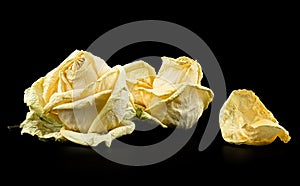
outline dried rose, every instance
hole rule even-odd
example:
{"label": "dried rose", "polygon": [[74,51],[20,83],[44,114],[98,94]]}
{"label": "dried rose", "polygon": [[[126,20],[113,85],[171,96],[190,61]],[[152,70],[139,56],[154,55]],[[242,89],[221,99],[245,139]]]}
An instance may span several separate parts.
{"label": "dried rose", "polygon": [[112,140],[117,137],[131,133],[134,129],[134,124],[129,119],[134,116],[135,112],[131,107],[130,94],[126,85],[125,72],[121,66],[109,67],[104,60],[85,51],[75,50],[57,67],[33,83],[31,87],[25,90],[24,100],[30,110],[27,115],[25,120],[19,125],[22,129],[21,134],[26,133],[37,136],[42,139],[53,138],[58,140],[63,139],[67,139],[76,143],[84,145],[97,145],[105,140],[107,146],[110,146]]}
{"label": "dried rose", "polygon": [[142,119],[151,119],[165,127],[172,126],[178,126],[184,128],[189,128],[193,127],[200,117],[205,109],[207,109],[212,100],[214,95],[211,89],[208,88],[201,85],[201,81],[203,77],[201,66],[197,61],[187,57],[180,57],[176,59],[167,57],[162,57],[162,64],[157,75],[154,68],[144,61],[137,61],[124,65],[127,77],[127,84],[134,98],[134,100],[137,116]]}

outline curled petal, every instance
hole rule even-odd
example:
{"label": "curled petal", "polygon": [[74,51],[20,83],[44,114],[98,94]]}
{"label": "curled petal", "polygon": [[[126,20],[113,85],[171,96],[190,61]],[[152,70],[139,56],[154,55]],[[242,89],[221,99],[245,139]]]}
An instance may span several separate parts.
{"label": "curled petal", "polygon": [[143,61],[136,61],[125,65],[124,64],[124,68],[126,73],[127,85],[129,89],[129,90],[134,98],[134,103],[142,107],[144,107],[148,101],[146,97],[140,90],[140,88],[144,88],[151,89],[152,87],[153,81],[156,75],[155,69],[147,63]]}
{"label": "curled petal", "polygon": [[77,132],[70,130],[66,130],[65,128],[61,128],[60,133],[67,139],[75,143],[87,146],[96,146],[101,143],[104,142],[106,146],[110,147],[113,140],[120,137],[124,135],[130,134],[134,131],[135,127],[134,123],[130,121],[121,121],[120,126],[116,128],[111,130],[107,133],[85,133]]}
{"label": "curled petal", "polygon": [[70,54],[66,59],[55,68],[46,74],[44,78],[43,87],[43,92],[42,96],[45,102],[47,103],[53,94],[57,92],[62,92],[75,89],[80,89],[95,81],[111,68],[105,63],[105,61],[98,57],[93,55],[88,52],[80,50],[76,50]]}
{"label": "curled petal", "polygon": [[268,110],[258,97],[257,97],[253,91],[244,89],[240,89],[233,91],[225,102],[220,111],[219,118],[220,125],[222,136],[224,140],[230,143],[236,144],[257,145],[266,145],[272,143],[277,137],[286,144],[291,138],[288,131],[283,127],[279,123],[272,113]]}
{"label": "curled petal", "polygon": [[44,80],[44,78],[40,78],[30,87],[25,90],[24,95],[24,101],[27,105],[28,106],[30,111],[28,112],[24,121],[20,124],[20,128],[22,128],[21,133],[22,134],[26,133],[31,135],[33,136],[37,136],[42,139],[43,138],[44,139],[53,138],[57,140],[63,140],[62,134],[61,136],[59,132],[60,129],[63,125],[58,116],[52,113],[44,113],[43,110],[44,101],[42,98],[42,84]]}

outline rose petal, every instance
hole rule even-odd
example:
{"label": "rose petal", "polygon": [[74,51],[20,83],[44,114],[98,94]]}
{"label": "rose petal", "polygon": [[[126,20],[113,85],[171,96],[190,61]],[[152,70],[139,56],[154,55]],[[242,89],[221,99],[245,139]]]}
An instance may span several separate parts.
{"label": "rose petal", "polygon": [[167,84],[171,84],[173,85],[183,83],[189,83],[200,84],[203,76],[202,69],[200,65],[197,61],[190,58],[186,57],[183,56],[176,59],[168,57],[162,57],[162,64],[157,75],[157,76],[154,81],[153,86],[155,88],[163,86],[167,83]]}
{"label": "rose petal", "polygon": [[175,92],[168,97],[164,97],[157,95],[155,91],[152,91],[153,98],[149,105],[144,111],[148,113],[152,116],[156,118],[160,121],[165,125],[170,126],[177,126],[183,128],[190,128],[194,126],[202,115],[203,111],[207,109],[209,105],[212,101],[214,96],[213,92],[208,88],[199,85],[187,84],[182,84]]}
{"label": "rose petal", "polygon": [[220,111],[219,119],[222,136],[224,140],[230,143],[236,144],[259,145],[266,145],[272,143],[277,137],[286,144],[290,139],[289,133],[284,127],[280,126],[277,120],[273,115],[265,106],[255,94],[252,90],[240,89],[233,91],[225,102]]}
{"label": "rose petal", "polygon": [[64,128],[61,129],[60,132],[66,139],[75,143],[87,146],[96,146],[103,142],[105,142],[106,147],[110,147],[113,140],[120,137],[124,135],[130,134],[134,131],[135,127],[134,123],[130,121],[124,121],[122,122],[121,122],[119,127],[116,128],[111,130],[107,133],[103,134],[99,133],[84,133],[76,132],[71,130],[67,130]]}

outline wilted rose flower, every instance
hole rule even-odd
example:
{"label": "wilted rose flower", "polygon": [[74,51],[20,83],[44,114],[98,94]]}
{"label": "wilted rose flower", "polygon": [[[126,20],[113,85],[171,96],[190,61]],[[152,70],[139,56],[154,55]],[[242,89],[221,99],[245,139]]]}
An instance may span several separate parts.
{"label": "wilted rose flower", "polygon": [[130,94],[126,85],[126,76],[122,66],[109,67],[104,60],[85,51],[74,50],[60,65],[32,84],[32,86],[25,90],[24,101],[28,106],[30,110],[27,115],[25,120],[19,125],[22,129],[21,134],[26,133],[37,136],[42,139],[53,138],[59,140],[67,139],[79,144],[95,146],[104,141],[109,147],[112,140],[123,135],[131,133],[134,129],[134,124],[129,120],[135,115],[135,111],[132,106]]}
{"label": "wilted rose flower", "polygon": [[162,57],[162,64],[157,75],[154,68],[144,61],[137,61],[124,65],[127,77],[127,85],[134,98],[137,117],[144,119],[151,119],[165,127],[172,126],[178,126],[184,128],[189,128],[193,127],[200,117],[205,109],[207,109],[212,100],[214,95],[211,89],[208,88],[201,85],[201,81],[203,77],[201,66],[197,61],[187,57],[180,57],[176,59],[167,57]]}

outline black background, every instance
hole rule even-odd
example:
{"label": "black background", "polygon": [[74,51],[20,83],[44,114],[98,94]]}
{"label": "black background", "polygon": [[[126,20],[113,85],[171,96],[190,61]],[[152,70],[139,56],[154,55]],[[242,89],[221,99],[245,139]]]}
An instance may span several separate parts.
{"label": "black background", "polygon": [[[147,182],[159,183],[159,180],[192,182],[201,184],[219,182],[233,184],[242,181],[246,183],[275,183],[279,181],[296,183],[299,170],[299,125],[297,120],[298,114],[298,77],[296,51],[298,47],[296,25],[296,12],[293,5],[272,4],[264,5],[231,5],[229,9],[222,6],[185,6],[174,8],[166,8],[153,4],[153,8],[146,9],[147,3],[139,8],[116,10],[117,3],[112,6],[81,3],[71,7],[58,4],[46,4],[35,7],[28,4],[13,6],[6,6],[10,11],[2,16],[2,44],[1,98],[1,160],[1,177],[11,182],[20,181],[31,183],[39,183],[37,179],[42,177],[44,182],[55,183],[59,180],[70,181],[95,181],[99,183],[105,181],[127,183],[144,183],[136,180],[143,179]],[[187,145],[172,157],[162,162],[150,166],[133,167],[117,164],[102,157],[90,148],[68,143],[42,142],[29,135],[20,135],[20,129],[7,130],[7,126],[17,125],[25,119],[28,108],[23,102],[23,91],[40,77],[54,68],[76,49],[84,50],[97,38],[111,29],[129,22],[149,19],[169,21],[183,26],[197,34],[210,48],[221,66],[225,80],[228,95],[234,89],[244,88],[253,90],[277,119],[290,133],[291,141],[286,144],[278,140],[267,146],[258,147],[230,145],[223,141],[220,133],[209,147],[203,152],[198,152],[198,146],[209,115],[209,108],[199,120],[195,133]],[[154,43],[143,43],[123,49],[109,61],[109,65],[124,64],[137,57],[155,55],[167,55],[178,58],[183,53],[171,47]],[[142,135],[134,132],[130,137],[124,137],[123,141],[152,141],[151,137],[161,140],[170,133],[170,129],[162,130],[158,129],[154,134]],[[24,175],[27,179],[20,179]]]}

